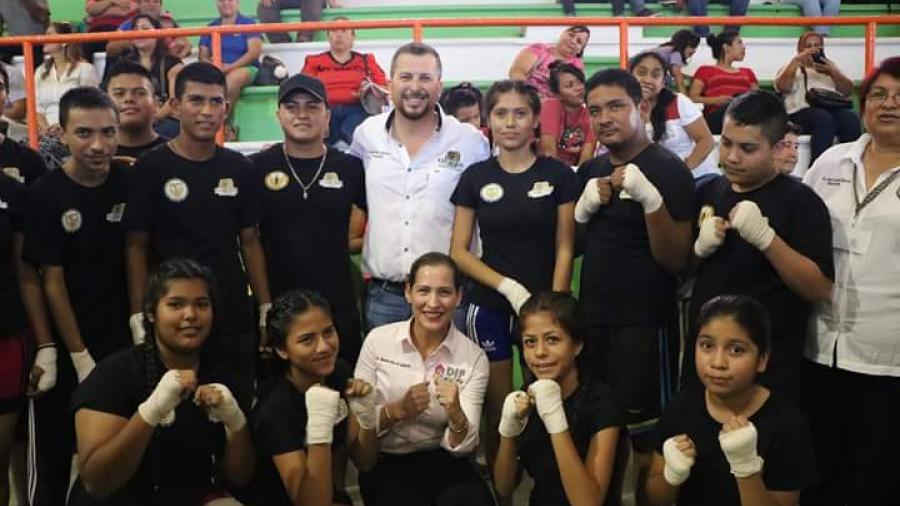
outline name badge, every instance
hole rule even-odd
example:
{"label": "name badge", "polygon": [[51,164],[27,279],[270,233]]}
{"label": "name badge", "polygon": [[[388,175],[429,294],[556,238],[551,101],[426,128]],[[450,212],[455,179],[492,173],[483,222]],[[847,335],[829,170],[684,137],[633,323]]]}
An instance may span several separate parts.
{"label": "name badge", "polygon": [[339,189],[343,188],[344,184],[343,182],[335,172],[326,172],[319,181],[319,186],[330,189]]}
{"label": "name badge", "polygon": [[533,198],[540,198],[548,196],[552,194],[554,190],[554,186],[545,181],[536,181],[531,190],[527,193],[528,197]]}
{"label": "name badge", "polygon": [[216,188],[214,188],[214,193],[219,196],[226,197],[234,197],[238,195],[238,189],[231,178],[224,178],[220,179]]}
{"label": "name badge", "polygon": [[106,218],[107,221],[115,223],[121,222],[123,217],[126,204],[124,203],[118,203],[113,206],[109,213],[107,213]]}

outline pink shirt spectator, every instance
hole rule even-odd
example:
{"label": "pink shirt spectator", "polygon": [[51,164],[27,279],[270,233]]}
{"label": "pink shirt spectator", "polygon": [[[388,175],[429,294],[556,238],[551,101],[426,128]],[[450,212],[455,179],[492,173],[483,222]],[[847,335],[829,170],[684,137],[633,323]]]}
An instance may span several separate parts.
{"label": "pink shirt spectator", "polygon": [[[535,43],[525,48],[525,50],[535,55],[537,60],[528,73],[526,81],[536,87],[539,94],[542,98],[550,97],[554,95],[549,87],[550,65],[558,59],[553,56],[553,50],[556,44],[542,43]],[[584,69],[583,61],[578,56],[562,59],[564,61],[573,65],[577,68],[583,71]]]}
{"label": "pink shirt spectator", "polygon": [[[753,85],[758,83],[757,78],[752,70],[748,68],[739,68],[737,72],[728,72],[716,66],[705,65],[697,68],[693,78],[704,82],[703,95],[709,97],[727,96],[732,97],[745,93],[753,89]],[[705,107],[704,114],[708,114],[722,107],[710,105]]]}
{"label": "pink shirt spectator", "polygon": [[586,106],[582,105],[577,113],[568,112],[558,98],[549,98],[542,101],[540,120],[541,134],[551,136],[557,139],[557,158],[570,166],[577,166],[584,144],[594,142],[595,138],[590,125],[590,119]]}

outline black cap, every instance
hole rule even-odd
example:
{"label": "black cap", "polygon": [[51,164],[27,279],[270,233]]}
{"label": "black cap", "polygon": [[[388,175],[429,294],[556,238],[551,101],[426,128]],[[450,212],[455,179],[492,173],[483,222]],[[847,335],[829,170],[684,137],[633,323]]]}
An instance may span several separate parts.
{"label": "black cap", "polygon": [[327,104],[327,95],[324,84],[318,78],[301,73],[293,76],[282,82],[279,87],[278,96],[278,102],[280,103],[288,96],[297,91],[302,91],[307,93]]}

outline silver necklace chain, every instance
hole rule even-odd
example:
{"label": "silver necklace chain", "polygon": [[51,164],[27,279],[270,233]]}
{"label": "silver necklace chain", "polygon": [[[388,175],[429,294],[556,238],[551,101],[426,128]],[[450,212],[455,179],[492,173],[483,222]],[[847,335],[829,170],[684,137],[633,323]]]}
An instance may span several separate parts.
{"label": "silver necklace chain", "polygon": [[323,169],[327,155],[327,147],[326,148],[323,143],[323,149],[324,149],[318,169],[308,184],[304,184],[291,163],[284,144],[282,147],[282,151],[285,162],[292,174],[295,180],[300,186],[302,189],[302,196],[305,202],[308,198],[308,192],[319,178]]}

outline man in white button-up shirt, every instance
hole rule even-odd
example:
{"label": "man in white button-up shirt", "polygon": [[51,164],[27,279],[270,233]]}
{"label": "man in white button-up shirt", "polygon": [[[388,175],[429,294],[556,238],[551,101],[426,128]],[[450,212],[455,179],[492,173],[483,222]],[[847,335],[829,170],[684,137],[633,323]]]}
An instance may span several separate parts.
{"label": "man in white button-up shirt", "polygon": [[805,356],[814,363],[810,365],[810,423],[817,454],[821,485],[804,496],[804,503],[820,505],[855,505],[884,504],[897,501],[897,472],[900,459],[900,56],[887,59],[860,87],[860,105],[867,132],[855,142],[836,145],[823,153],[803,179],[826,203],[832,220],[835,275],[832,301],[818,306],[813,335],[806,341]]}
{"label": "man in white button-up shirt", "polygon": [[385,324],[410,318],[410,308],[403,298],[404,277],[414,259],[429,251],[448,252],[454,212],[450,197],[464,168],[488,157],[490,153],[487,141],[473,126],[461,123],[451,116],[444,114],[436,104],[441,91],[441,62],[438,53],[427,44],[411,43],[399,48],[392,59],[390,90],[394,107],[392,111],[371,117],[357,128],[349,152],[364,161],[366,173],[366,189],[369,208],[368,225],[363,247],[363,267],[372,277],[368,290],[366,317],[368,329]]}
{"label": "man in white button-up shirt", "polygon": [[379,433],[381,454],[374,470],[359,479],[366,505],[415,506],[444,503],[450,497],[466,497],[469,505],[492,504],[490,493],[473,469],[467,457],[478,445],[478,430],[489,372],[487,357],[482,349],[451,325],[453,313],[461,298],[459,271],[448,255],[431,251],[413,263],[404,295],[413,312],[412,319],[381,326],[372,331],[365,340],[353,375],[375,386],[376,429]]}

